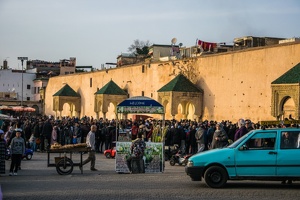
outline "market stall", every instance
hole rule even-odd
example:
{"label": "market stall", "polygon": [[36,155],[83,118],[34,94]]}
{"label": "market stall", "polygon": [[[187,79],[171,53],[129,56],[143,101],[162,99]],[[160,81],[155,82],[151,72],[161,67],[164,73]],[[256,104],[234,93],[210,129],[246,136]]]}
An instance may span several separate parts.
{"label": "market stall", "polygon": [[[158,102],[150,98],[142,96],[138,96],[136,97],[132,97],[127,99],[120,103],[117,107],[117,113],[125,115],[130,114],[145,114],[149,115],[154,114],[161,114],[163,123],[164,126],[164,107]],[[145,173],[152,173],[163,172],[164,168],[164,142],[146,142],[146,148],[144,154],[143,160],[145,169],[144,168]],[[131,155],[130,149],[131,141],[118,140],[116,143],[116,172],[121,173],[129,173],[129,169],[128,169],[126,161]],[[118,120],[117,122],[117,128],[118,126]]]}

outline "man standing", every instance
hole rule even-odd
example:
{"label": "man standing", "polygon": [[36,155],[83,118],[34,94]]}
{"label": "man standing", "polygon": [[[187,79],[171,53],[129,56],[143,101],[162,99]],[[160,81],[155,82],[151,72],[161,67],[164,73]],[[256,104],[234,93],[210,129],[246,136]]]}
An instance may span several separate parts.
{"label": "man standing", "polygon": [[82,166],[88,163],[89,162],[91,162],[90,170],[93,171],[97,171],[97,169],[95,167],[95,163],[96,159],[95,154],[95,134],[97,130],[97,126],[92,124],[90,132],[87,134],[86,141],[87,147],[90,147],[91,149],[91,151],[89,151],[88,158],[81,163],[83,164],[79,166],[80,168],[80,170],[82,170]]}

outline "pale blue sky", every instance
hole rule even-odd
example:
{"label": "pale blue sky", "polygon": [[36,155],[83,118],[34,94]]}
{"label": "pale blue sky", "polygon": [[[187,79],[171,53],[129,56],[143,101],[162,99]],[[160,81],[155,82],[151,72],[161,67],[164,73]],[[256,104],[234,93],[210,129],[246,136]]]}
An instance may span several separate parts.
{"label": "pale blue sky", "polygon": [[197,38],[209,42],[223,42],[232,43],[234,38],[248,35],[265,37],[281,37],[285,38],[300,37],[300,0],[294,0],[173,0],[51,0],[0,0],[0,66],[6,58],[11,68],[22,68],[16,57],[25,56],[32,60],[37,59],[56,62],[71,57],[77,57],[77,65],[91,65],[95,68],[100,68],[101,64],[108,62],[115,62],[118,55],[125,53],[135,39],[142,40],[157,44],[170,44],[172,38],[177,37],[177,43],[183,42],[183,46],[191,46],[195,44]]}

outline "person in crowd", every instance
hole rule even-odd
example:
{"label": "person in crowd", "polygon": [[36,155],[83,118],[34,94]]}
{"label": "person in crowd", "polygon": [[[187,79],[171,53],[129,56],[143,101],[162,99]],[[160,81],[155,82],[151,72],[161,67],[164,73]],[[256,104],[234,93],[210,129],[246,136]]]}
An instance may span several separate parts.
{"label": "person in crowd", "polygon": [[57,126],[53,126],[53,129],[51,135],[51,145],[54,145],[52,144],[57,143],[58,133],[58,127]]}
{"label": "person in crowd", "polygon": [[74,131],[74,136],[72,137],[76,138],[77,142],[75,143],[81,143],[82,132],[79,122],[75,122]]}
{"label": "person in crowd", "polygon": [[4,135],[5,135],[3,130],[0,129],[0,174],[5,174],[5,159],[6,147],[6,143],[4,139]]}
{"label": "person in crowd", "polygon": [[51,123],[51,119],[47,119],[45,123],[44,122],[41,136],[41,142],[40,146],[41,148],[41,152],[45,151],[45,150],[50,148],[51,136],[53,128]]}
{"label": "person in crowd", "polygon": [[144,155],[144,151],[146,147],[146,144],[144,140],[143,139],[143,132],[139,132],[137,137],[138,138],[133,141],[132,142],[130,149],[131,151],[131,156],[126,160],[128,168],[131,174],[132,171],[131,164],[133,158],[138,158],[142,159]]}
{"label": "person in crowd", "polygon": [[16,131],[16,135],[11,141],[10,147],[11,153],[11,162],[9,175],[11,176],[14,175],[16,176],[21,162],[22,156],[25,152],[25,142],[23,138],[21,136],[21,131]]}
{"label": "person in crowd", "polygon": [[234,141],[238,140],[240,138],[247,133],[248,133],[248,131],[246,127],[245,126],[245,120],[243,119],[239,119],[238,122],[238,128],[236,132],[234,137]]}
{"label": "person in crowd", "polygon": [[215,122],[211,121],[209,123],[209,127],[207,131],[207,142],[209,147],[211,147],[212,142],[213,140],[213,136],[216,129],[215,124]]}
{"label": "person in crowd", "polygon": [[32,133],[28,141],[29,143],[29,148],[33,150],[34,151],[36,151],[36,140],[35,142],[36,139],[33,133]]}
{"label": "person in crowd", "polygon": [[225,131],[223,130],[222,125],[221,123],[217,123],[216,125],[216,129],[214,134],[213,137],[211,149],[219,148],[223,148],[224,147],[228,144],[228,137]]}
{"label": "person in crowd", "polygon": [[194,149],[196,146],[196,140],[195,136],[196,132],[196,126],[194,125],[190,126],[189,127],[186,131],[186,153],[189,154],[193,154]]}
{"label": "person in crowd", "polygon": [[245,120],[245,126],[247,130],[247,132],[249,132],[254,129],[254,124],[249,120]]}
{"label": "person in crowd", "polygon": [[131,129],[131,139],[134,140],[137,138],[138,131],[139,129],[138,125],[136,121],[135,120]]}
{"label": "person in crowd", "polygon": [[203,125],[201,125],[198,129],[195,134],[196,144],[197,144],[197,148],[194,149],[193,153],[201,152],[205,150],[206,150],[205,138],[207,133],[206,132],[206,131]]}
{"label": "person in crowd", "polygon": [[95,134],[97,130],[97,126],[92,124],[90,132],[87,134],[86,141],[87,147],[89,147],[91,148],[88,154],[88,158],[82,162],[83,163],[79,166],[82,171],[83,164],[84,165],[88,163],[91,162],[90,169],[92,171],[97,171],[97,169],[95,167],[96,156],[95,155]]}

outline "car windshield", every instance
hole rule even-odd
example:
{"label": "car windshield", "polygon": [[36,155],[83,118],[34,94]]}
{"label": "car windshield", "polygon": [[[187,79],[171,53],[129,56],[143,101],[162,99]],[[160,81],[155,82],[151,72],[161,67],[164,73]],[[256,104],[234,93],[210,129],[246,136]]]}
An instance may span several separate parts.
{"label": "car windshield", "polygon": [[250,135],[252,131],[249,132],[234,142],[230,145],[229,144],[228,148],[234,148],[238,146],[242,141]]}

